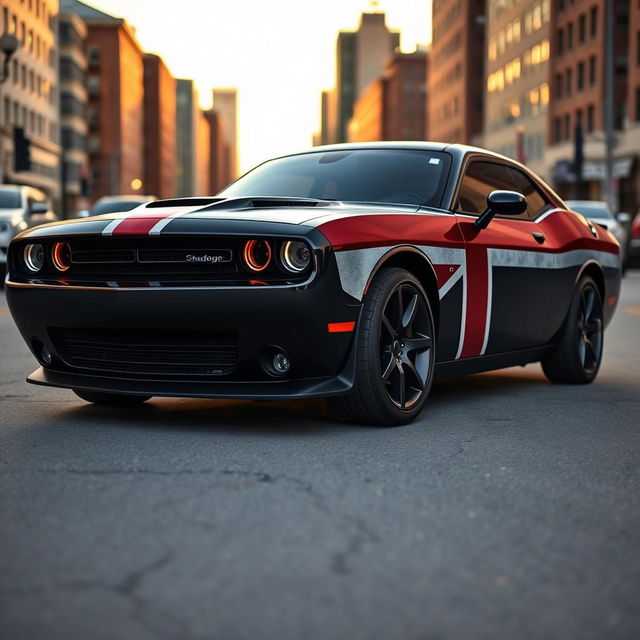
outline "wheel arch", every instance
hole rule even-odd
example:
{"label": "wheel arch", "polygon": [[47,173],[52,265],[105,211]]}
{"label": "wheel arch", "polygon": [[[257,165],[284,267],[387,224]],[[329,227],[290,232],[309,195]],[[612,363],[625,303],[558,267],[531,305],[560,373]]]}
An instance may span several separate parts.
{"label": "wheel arch", "polygon": [[604,306],[606,298],[606,289],[604,272],[600,264],[594,260],[588,260],[581,268],[576,279],[576,284],[584,275],[588,275],[593,278],[598,288],[603,305]]}
{"label": "wheel arch", "polygon": [[393,267],[405,269],[414,275],[420,282],[428,296],[432,309],[436,331],[439,329],[440,311],[438,288],[436,274],[432,264],[426,255],[414,247],[406,245],[393,248],[382,256],[373,268],[365,288],[365,296],[372,281],[380,269]]}

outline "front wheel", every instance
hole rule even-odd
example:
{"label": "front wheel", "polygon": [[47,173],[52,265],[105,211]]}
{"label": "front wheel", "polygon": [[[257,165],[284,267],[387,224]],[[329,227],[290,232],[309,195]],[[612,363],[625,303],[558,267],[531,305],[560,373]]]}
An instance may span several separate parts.
{"label": "front wheel", "polygon": [[100,405],[115,406],[134,406],[139,405],[150,399],[152,396],[146,396],[122,394],[115,394],[103,392],[97,392],[73,389],[75,394],[82,399],[88,402]]}
{"label": "front wheel", "polygon": [[385,268],[378,273],[371,284],[362,310],[356,345],[356,370],[354,386],[350,393],[337,398],[338,405],[347,418],[359,423],[384,426],[401,425],[412,421],[420,412],[428,396],[432,383],[435,358],[435,345],[433,316],[429,300],[420,282],[408,271],[397,268]]}
{"label": "front wheel", "polygon": [[552,354],[541,362],[546,377],[552,382],[574,384],[587,384],[594,380],[600,367],[603,350],[603,310],[601,297],[597,285],[590,276],[585,276],[580,279],[574,293],[559,346]]}

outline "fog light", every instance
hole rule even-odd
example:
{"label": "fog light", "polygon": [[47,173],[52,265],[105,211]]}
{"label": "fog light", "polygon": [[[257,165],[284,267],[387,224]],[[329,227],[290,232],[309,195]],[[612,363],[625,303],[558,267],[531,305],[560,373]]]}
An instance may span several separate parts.
{"label": "fog light", "polygon": [[281,352],[275,354],[272,360],[272,364],[275,372],[281,375],[285,374],[289,371],[290,367],[290,361],[288,357],[285,353]]}
{"label": "fog light", "polygon": [[41,350],[41,360],[44,365],[48,366],[52,364],[53,359],[52,355],[45,345],[43,346]]}

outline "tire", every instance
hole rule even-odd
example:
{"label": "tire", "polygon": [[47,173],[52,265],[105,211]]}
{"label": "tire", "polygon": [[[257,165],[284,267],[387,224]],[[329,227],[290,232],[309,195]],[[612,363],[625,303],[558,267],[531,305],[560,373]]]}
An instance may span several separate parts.
{"label": "tire", "polygon": [[570,384],[589,384],[596,378],[601,363],[603,350],[603,317],[601,296],[595,281],[589,276],[583,276],[576,286],[563,331],[561,341],[556,351],[541,362],[544,374],[551,382]]}
{"label": "tire", "polygon": [[152,396],[145,396],[99,392],[73,389],[74,393],[80,398],[88,402],[100,405],[113,406],[134,406],[139,405],[150,399]]}
{"label": "tire", "polygon": [[337,406],[349,421],[378,426],[393,426],[409,423],[420,413],[427,398],[432,384],[435,358],[435,337],[433,315],[428,297],[419,281],[408,271],[397,268],[384,268],[376,275],[369,288],[363,307],[355,346],[356,366],[354,388],[347,394],[336,398]]}

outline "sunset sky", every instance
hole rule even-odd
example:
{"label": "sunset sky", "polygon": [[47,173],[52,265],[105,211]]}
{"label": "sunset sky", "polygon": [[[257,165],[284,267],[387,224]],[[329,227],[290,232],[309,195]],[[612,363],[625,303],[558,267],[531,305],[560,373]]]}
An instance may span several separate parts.
{"label": "sunset sky", "polygon": [[[319,128],[320,91],[333,85],[335,39],[339,29],[356,29],[361,11],[371,10],[371,3],[365,0],[153,0],[86,0],[92,5],[110,14],[125,18],[135,27],[139,41],[146,50],[161,55],[175,77],[193,77],[198,85],[202,105],[207,108],[211,103],[210,93],[213,86],[236,86],[239,91],[239,140],[241,169],[245,171],[268,157],[310,147],[312,133]],[[430,38],[430,0],[382,0],[377,7],[386,13],[388,26],[402,31],[402,50],[409,51]]]}

